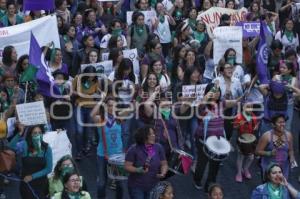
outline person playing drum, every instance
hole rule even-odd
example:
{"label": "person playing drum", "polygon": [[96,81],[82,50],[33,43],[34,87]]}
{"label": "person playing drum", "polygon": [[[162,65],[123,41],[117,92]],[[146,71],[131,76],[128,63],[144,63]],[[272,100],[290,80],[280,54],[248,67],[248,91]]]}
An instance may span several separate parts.
{"label": "person playing drum", "polygon": [[255,133],[258,127],[258,122],[257,118],[253,112],[252,111],[252,102],[246,102],[241,113],[238,114],[234,121],[234,128],[236,129],[238,134],[238,138],[237,143],[239,148],[237,156],[237,173],[235,177],[235,181],[238,182],[242,182],[243,180],[242,173],[246,179],[251,179],[252,177],[250,172],[249,171],[250,166],[254,158],[255,146],[256,142]]}
{"label": "person playing drum", "polygon": [[[211,183],[215,183],[221,161],[214,160],[206,155],[204,151],[205,141],[205,133],[207,138],[211,136],[225,137],[224,128],[224,118],[220,114],[220,105],[226,108],[233,107],[238,103],[238,100],[229,100],[221,101],[221,91],[217,83],[215,84],[211,83],[206,86],[204,94],[204,98],[199,106],[200,114],[201,118],[199,121],[199,125],[195,134],[197,150],[198,154],[196,167],[194,175],[194,183],[196,189],[201,189],[201,181],[207,164],[209,163],[207,180],[206,180],[204,189],[207,193],[208,188]],[[206,116],[209,116],[210,118],[207,125],[206,132],[204,132],[204,121]],[[225,143],[230,149],[230,145],[226,139],[222,139],[227,143]],[[185,111],[182,110],[189,107],[181,107],[181,111]],[[188,106],[187,104],[183,104],[183,106]]]}
{"label": "person playing drum", "polygon": [[[97,192],[98,198],[105,198],[106,194],[107,174],[107,167],[108,161],[110,156],[123,153],[123,147],[121,133],[121,126],[120,122],[116,118],[116,116],[114,111],[114,107],[116,103],[115,99],[111,97],[107,97],[105,100],[105,103],[100,102],[96,105],[92,111],[91,115],[93,119],[95,124],[97,125],[97,129],[99,137],[99,141],[97,149],[97,161],[98,181],[98,185]],[[122,190],[124,185],[122,181],[116,181],[116,198],[122,198]],[[106,109],[101,105],[106,105],[107,107]],[[107,109],[107,113],[103,112]]]}

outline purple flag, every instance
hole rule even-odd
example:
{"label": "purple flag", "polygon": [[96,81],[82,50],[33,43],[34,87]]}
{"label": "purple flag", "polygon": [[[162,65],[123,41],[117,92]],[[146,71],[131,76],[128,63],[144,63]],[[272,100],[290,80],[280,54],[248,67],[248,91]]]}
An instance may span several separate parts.
{"label": "purple flag", "polygon": [[258,36],[260,32],[260,22],[238,22],[237,21],[236,26],[242,26],[243,32],[243,38],[254,37]]}
{"label": "purple flag", "polygon": [[39,10],[53,10],[55,9],[54,0],[24,0],[23,6],[25,11],[29,11],[34,10],[32,11]]}
{"label": "purple flag", "polygon": [[[30,44],[29,59],[29,63],[33,65],[38,68],[38,70],[36,74],[36,78],[39,86],[38,90],[41,94],[45,96],[52,97],[51,93],[58,93],[57,90],[58,88],[51,85],[55,85],[54,83],[54,79],[48,66],[46,65],[44,55],[36,39],[33,34],[34,33],[31,33]],[[50,91],[52,90],[53,92]]]}
{"label": "purple flag", "polygon": [[266,36],[268,37],[269,32],[267,29],[265,22],[261,22],[260,29],[260,39],[257,52],[256,59],[256,70],[258,77],[259,80],[261,84],[267,84],[269,83],[267,67],[269,51],[269,48],[266,40]]}

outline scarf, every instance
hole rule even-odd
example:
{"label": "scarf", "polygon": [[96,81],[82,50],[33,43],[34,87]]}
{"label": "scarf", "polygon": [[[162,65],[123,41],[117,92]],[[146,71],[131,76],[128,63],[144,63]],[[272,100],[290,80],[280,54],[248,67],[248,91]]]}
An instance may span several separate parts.
{"label": "scarf", "polygon": [[188,22],[190,26],[193,30],[196,30],[196,19],[191,19],[189,18]]}
{"label": "scarf", "polygon": [[205,38],[205,33],[204,32],[194,31],[194,35],[195,39],[201,43]]}
{"label": "scarf", "polygon": [[87,90],[88,89],[91,87],[91,83],[89,81],[85,81],[87,82],[82,83],[83,88]]}
{"label": "scarf", "polygon": [[138,36],[141,37],[143,35],[144,31],[144,25],[140,26],[142,25],[136,25],[135,28],[136,26],[135,30]]}
{"label": "scarf", "polygon": [[154,145],[152,144],[145,144],[146,151],[149,157],[153,157],[155,154]]}
{"label": "scarf", "polygon": [[268,183],[267,186],[270,198],[271,199],[282,199],[282,191],[283,193],[282,189],[282,186],[277,187],[279,188],[273,187],[271,183]]}
{"label": "scarf", "polygon": [[285,34],[287,38],[290,43],[293,41],[294,35],[292,31],[287,31],[287,30],[283,33]]}
{"label": "scarf", "polygon": [[182,15],[182,14],[181,10],[177,9],[175,12],[175,14],[176,18],[180,18]]}
{"label": "scarf", "polygon": [[165,16],[163,15],[159,15],[159,21],[160,23],[164,23],[165,19]]}
{"label": "scarf", "polygon": [[68,195],[70,198],[71,199],[80,199],[80,192],[73,193],[69,192]]}
{"label": "scarf", "polygon": [[109,114],[108,113],[107,118],[106,126],[110,128],[114,125],[115,121],[116,121],[113,115]]}

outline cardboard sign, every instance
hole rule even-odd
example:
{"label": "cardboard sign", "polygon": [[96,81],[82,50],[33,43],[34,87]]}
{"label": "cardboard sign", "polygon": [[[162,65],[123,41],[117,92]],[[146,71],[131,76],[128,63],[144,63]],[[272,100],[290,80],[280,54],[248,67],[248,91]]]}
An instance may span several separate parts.
{"label": "cardboard sign", "polygon": [[48,143],[52,150],[53,160],[53,170],[58,160],[62,157],[66,155],[72,155],[72,146],[65,131],[52,131],[50,132],[45,132],[47,133],[43,135],[43,142],[44,140],[47,144]]}
{"label": "cardboard sign", "polygon": [[26,126],[41,124],[46,124],[47,122],[46,112],[45,109],[43,101],[38,101],[36,102],[21,104],[16,105],[16,107],[18,118],[21,123]]}
{"label": "cardboard sign", "polygon": [[229,9],[225,8],[215,7],[213,7],[197,16],[197,20],[201,20],[206,24],[206,28],[208,33],[211,38],[213,38],[213,31],[220,23],[220,19],[222,15],[222,14],[226,14],[230,15],[231,19],[231,25],[235,25],[237,22],[241,21],[245,21],[245,15],[247,14],[247,10],[246,8],[242,8],[238,10]]}
{"label": "cardboard sign", "polygon": [[215,28],[213,33],[215,37],[213,41],[213,55],[214,63],[215,65],[219,63],[220,59],[224,56],[225,51],[229,48],[231,48],[235,49],[236,53],[236,62],[238,63],[242,63],[243,59],[242,37],[242,27],[238,26],[226,26],[222,27],[219,27]]}
{"label": "cardboard sign", "polygon": [[200,84],[198,85],[188,85],[182,86],[182,96],[184,97],[191,98],[195,98],[195,102],[201,101],[203,99],[206,86],[208,85],[206,84]]}
{"label": "cardboard sign", "polygon": [[99,73],[104,74],[108,76],[113,70],[113,64],[112,60],[105,60],[107,61],[98,62],[100,63],[88,64],[82,64],[81,67],[81,71],[82,71],[88,66],[92,66],[96,68],[97,73]]}

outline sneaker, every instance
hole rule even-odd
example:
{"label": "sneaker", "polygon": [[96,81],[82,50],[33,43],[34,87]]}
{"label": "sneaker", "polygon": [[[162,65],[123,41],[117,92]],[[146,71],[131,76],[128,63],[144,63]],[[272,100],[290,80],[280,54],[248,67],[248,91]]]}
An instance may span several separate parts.
{"label": "sneaker", "polygon": [[244,169],[243,174],[246,179],[251,179],[252,177],[251,172],[250,174],[249,170],[245,170]]}
{"label": "sneaker", "polygon": [[194,187],[198,190],[202,190],[204,188],[202,186],[194,181]]}
{"label": "sneaker", "polygon": [[237,174],[235,177],[235,181],[240,183],[243,182],[242,175]]}

